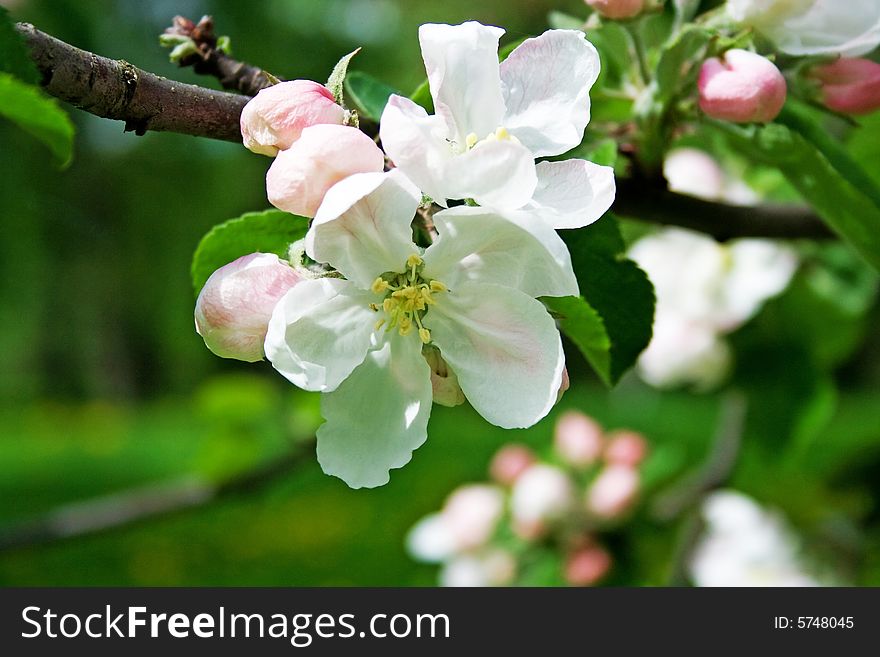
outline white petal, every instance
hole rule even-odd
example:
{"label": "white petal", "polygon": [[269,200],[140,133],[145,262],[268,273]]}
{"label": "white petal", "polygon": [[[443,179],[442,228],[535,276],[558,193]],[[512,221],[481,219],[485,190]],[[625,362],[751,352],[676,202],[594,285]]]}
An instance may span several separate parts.
{"label": "white petal", "polygon": [[419,40],[437,115],[443,117],[454,140],[462,144],[469,133],[476,133],[479,138],[485,137],[499,126],[504,112],[498,61],[498,41],[504,30],[498,27],[486,26],[476,22],[467,22],[460,25],[426,24],[419,28]]}
{"label": "white petal", "polygon": [[473,199],[479,204],[496,208],[513,210],[522,207],[531,199],[537,184],[533,154],[525,147],[511,140],[484,142],[448,162],[444,168],[442,184],[445,198],[454,199]]}
{"label": "white petal", "polygon": [[880,5],[874,0],[850,0],[844,8],[831,0],[814,0],[806,11],[797,12],[780,22],[772,23],[765,28],[766,33],[780,50],[791,55],[812,55],[825,54],[855,57],[872,52],[880,43]]}
{"label": "white petal", "polygon": [[433,218],[440,237],[425,251],[425,276],[441,281],[454,290],[461,284],[470,281],[513,287],[532,297],[578,295],[578,287],[567,246],[549,225],[526,212],[499,213],[486,208],[461,206],[436,213]]}
{"label": "white petal", "polygon": [[561,154],[580,144],[590,117],[590,104],[589,91],[599,75],[600,63],[598,52],[584,37],[582,32],[574,30],[550,30],[538,37],[528,39],[515,49],[500,67],[506,114],[502,124],[538,157]]}
{"label": "white petal", "polygon": [[353,175],[334,185],[328,192],[306,237],[306,253],[318,262],[329,263],[362,288],[368,288],[378,275],[387,271],[398,271],[403,267],[408,256],[418,251],[412,240],[411,222],[421,199],[418,189],[399,172],[371,173]]}
{"label": "white petal", "polygon": [[419,186],[423,192],[438,202],[445,204],[446,195],[442,183],[442,176],[447,162],[453,158],[453,151],[447,138],[451,138],[442,117],[428,115],[424,109],[407,98],[392,94],[383,112],[380,123],[380,135],[382,144],[388,156],[400,170]]}
{"label": "white petal", "polygon": [[266,356],[276,370],[297,386],[312,391],[332,391],[362,362],[371,343],[376,314],[367,307],[375,295],[357,289],[351,282],[338,279],[323,278],[301,282],[283,297],[276,306],[269,324],[265,345]]}
{"label": "white petal", "polygon": [[430,563],[440,563],[452,557],[455,553],[457,548],[455,538],[441,513],[434,513],[420,519],[409,531],[406,538],[406,547],[409,554],[414,558],[420,561]]}
{"label": "white petal", "polygon": [[393,335],[380,350],[370,352],[364,361],[335,391],[322,397],[322,413],[327,421],[317,431],[317,457],[325,473],[341,478],[352,488],[381,486],[389,481],[389,470],[401,467],[410,461],[413,450],[422,445],[426,439],[432,392],[429,367],[421,354],[421,343],[415,335],[399,336]]}
{"label": "white petal", "polygon": [[570,159],[558,162],[541,162],[536,167],[538,183],[532,200],[525,209],[533,211],[551,226],[558,229],[578,228],[591,224],[603,216],[614,202],[616,190],[613,168],[599,165],[580,159]]}
{"label": "white petal", "polygon": [[564,366],[564,356],[560,337],[554,322],[541,303],[515,289],[496,285],[484,285],[471,282],[462,285],[450,293],[438,297],[437,305],[431,307],[424,320],[443,356],[458,376],[461,387],[473,407],[488,421],[503,428],[520,428],[532,426],[549,412],[556,400]]}

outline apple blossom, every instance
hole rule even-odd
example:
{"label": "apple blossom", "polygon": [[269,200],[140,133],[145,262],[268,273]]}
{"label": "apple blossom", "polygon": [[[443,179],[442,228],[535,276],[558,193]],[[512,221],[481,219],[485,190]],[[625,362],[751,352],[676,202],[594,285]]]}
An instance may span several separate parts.
{"label": "apple blossom", "polygon": [[603,435],[602,428],[591,418],[577,411],[568,411],[557,420],[554,431],[554,448],[565,463],[577,467],[585,467],[597,461],[603,449]]}
{"label": "apple blossom", "polygon": [[816,586],[820,583],[807,569],[800,552],[797,539],[781,515],[762,509],[753,499],[734,491],[718,491],[708,497],[701,508],[706,527],[705,532],[696,545],[688,564],[690,575],[695,584],[702,587],[729,586]]}
{"label": "apple blossom", "polygon": [[429,116],[424,109],[403,96],[391,95],[381,118],[380,131],[382,143],[391,160],[432,199],[444,207],[449,199],[472,199],[479,204],[505,210],[526,209],[555,228],[577,228],[599,219],[613,202],[615,190],[613,169],[577,159],[535,164],[535,158],[561,154],[580,144],[589,116],[589,91],[599,74],[599,55],[581,31],[551,30],[523,42],[499,66],[497,50],[502,29],[470,22],[455,26],[432,24],[420,26],[419,37],[436,114]]}
{"label": "apple blossom", "polygon": [[869,53],[880,44],[880,4],[875,0],[848,0],[844,3],[836,0],[728,0],[726,7],[728,15],[736,21],[753,27],[769,39],[781,51],[795,56],[830,54],[852,57]]}
{"label": "apple blossom", "polygon": [[244,146],[255,153],[273,156],[280,150],[285,150],[297,141],[305,128],[318,124],[342,124],[345,119],[345,110],[336,103],[331,92],[321,84],[306,79],[281,82],[263,89],[245,105],[241,115],[240,124]]}
{"label": "apple blossom", "polygon": [[270,317],[278,300],[300,282],[300,278],[292,268],[273,254],[255,253],[239,258],[215,271],[208,279],[198,297],[194,313],[196,330],[203,338],[207,347],[218,356],[252,362],[263,359],[263,345]]}
{"label": "apple blossom", "polygon": [[586,506],[590,512],[600,517],[609,519],[617,517],[629,509],[635,500],[639,490],[639,476],[637,471],[630,466],[619,464],[610,464],[603,469],[589,487],[586,497]]}
{"label": "apple blossom", "polygon": [[511,498],[511,510],[514,522],[526,527],[537,526],[543,528],[560,519],[571,509],[574,501],[574,490],[572,481],[563,470],[547,464],[539,463],[530,467],[518,478],[513,487]]}
{"label": "apple blossom", "polygon": [[357,128],[330,124],[310,126],[304,129],[299,139],[289,148],[278,153],[266,176],[267,198],[276,207],[287,212],[307,217],[314,217],[328,189],[341,180],[355,173],[380,172],[384,169],[384,155],[375,142]]}
{"label": "apple blossom", "polygon": [[514,444],[509,444],[498,450],[491,461],[489,471],[492,479],[503,485],[512,486],[523,472],[527,470],[536,460],[534,452],[524,445]]}
{"label": "apple blossom", "polygon": [[645,4],[645,0],[585,0],[586,4],[605,17],[613,19],[622,19],[633,18],[643,11]]}
{"label": "apple blossom", "polygon": [[710,117],[739,123],[772,121],[781,111],[786,99],[787,87],[785,79],[777,67],[766,58],[745,50],[733,49],[726,52],[722,58],[711,58],[703,62],[698,81],[700,109]]}
{"label": "apple blossom", "polygon": [[637,432],[623,429],[615,431],[608,435],[608,442],[603,455],[606,462],[634,467],[641,463],[647,454],[648,447],[644,436]]}
{"label": "apple blossom", "polygon": [[841,113],[857,115],[866,114],[880,109],[880,64],[870,60],[861,58],[842,58],[830,64],[814,67],[808,75],[821,83],[821,100],[826,107]]}
{"label": "apple blossom", "polygon": [[611,568],[612,560],[607,550],[597,545],[590,545],[581,548],[570,554],[566,560],[564,573],[566,581],[573,586],[591,586],[595,584],[605,576]]}
{"label": "apple blossom", "polygon": [[499,548],[480,553],[460,555],[452,559],[445,564],[440,574],[440,585],[446,587],[473,587],[502,586],[510,584],[516,574],[516,563],[514,557],[508,552]]}
{"label": "apple blossom", "polygon": [[498,213],[487,209],[461,206],[436,213],[433,218],[439,236],[425,252],[413,245],[411,223],[422,194],[397,170],[386,173],[367,173],[350,176],[329,190],[306,237],[306,253],[317,262],[327,263],[345,277],[303,281],[277,303],[264,344],[268,358],[279,372],[302,389],[323,392],[322,411],[326,421],[317,431],[317,454],[324,471],[342,478],[353,488],[386,484],[390,470],[409,462],[413,450],[424,443],[432,399],[431,368],[422,353],[426,345],[437,348],[472,406],[487,420],[504,428],[529,427],[545,416],[555,403],[564,367],[564,355],[556,324],[536,297],[578,294],[567,248],[555,231],[527,213]]}

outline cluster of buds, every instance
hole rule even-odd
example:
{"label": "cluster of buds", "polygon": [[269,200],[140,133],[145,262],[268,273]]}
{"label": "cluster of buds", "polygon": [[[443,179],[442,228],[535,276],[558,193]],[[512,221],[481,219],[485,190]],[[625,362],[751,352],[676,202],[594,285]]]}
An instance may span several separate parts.
{"label": "cluster of buds", "polygon": [[640,434],[626,429],[606,433],[595,420],[577,411],[567,411],[556,422],[552,455],[543,460],[525,444],[507,444],[494,455],[489,468],[491,483],[467,484],[452,492],[439,512],[426,516],[411,529],[407,542],[410,555],[421,561],[443,564],[439,581],[445,586],[504,586],[535,580],[530,571],[538,559],[536,555],[552,550],[558,560],[558,580],[573,586],[592,586],[602,581],[612,568],[613,559],[601,541],[601,533],[620,524],[635,507],[641,488],[640,466],[647,454],[647,443]]}
{"label": "cluster of buds", "polygon": [[586,4],[603,17],[615,20],[621,20],[633,18],[642,13],[646,4],[645,0],[585,0]]}

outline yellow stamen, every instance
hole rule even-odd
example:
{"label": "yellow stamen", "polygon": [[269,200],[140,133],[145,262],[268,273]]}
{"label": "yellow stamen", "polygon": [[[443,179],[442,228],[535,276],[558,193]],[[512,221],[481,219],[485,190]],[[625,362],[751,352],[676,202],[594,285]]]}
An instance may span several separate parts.
{"label": "yellow stamen", "polygon": [[411,254],[407,259],[406,264],[407,268],[411,268],[416,267],[422,264],[423,262],[422,258],[417,254]]}
{"label": "yellow stamen", "polygon": [[389,289],[390,285],[388,282],[380,277],[379,277],[374,280],[371,286],[372,292],[379,294]]}
{"label": "yellow stamen", "polygon": [[374,330],[378,330],[379,329],[386,323],[386,319],[382,318],[377,321],[374,326]]}
{"label": "yellow stamen", "polygon": [[448,291],[447,286],[441,282],[437,280],[431,280],[429,285],[432,292],[444,292]]}
{"label": "yellow stamen", "polygon": [[408,315],[404,315],[400,318],[399,325],[399,334],[402,336],[408,335],[412,328],[412,321]]}
{"label": "yellow stamen", "polygon": [[478,141],[478,137],[476,133],[470,132],[466,137],[465,141],[467,149],[473,148]]}
{"label": "yellow stamen", "polygon": [[507,140],[510,138],[510,134],[508,130],[503,126],[499,126],[496,130],[494,134],[497,140]]}
{"label": "yellow stamen", "polygon": [[428,344],[431,340],[431,334],[429,330],[425,328],[420,328],[418,333],[421,340],[424,344]]}
{"label": "yellow stamen", "polygon": [[387,313],[391,313],[399,306],[399,301],[395,298],[386,298],[383,302],[383,310]]}

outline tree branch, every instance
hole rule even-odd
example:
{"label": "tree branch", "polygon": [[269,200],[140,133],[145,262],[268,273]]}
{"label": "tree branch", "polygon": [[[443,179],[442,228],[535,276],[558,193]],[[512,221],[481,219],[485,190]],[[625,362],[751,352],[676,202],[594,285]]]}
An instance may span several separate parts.
{"label": "tree branch", "polygon": [[143,487],[84,501],[61,506],[41,516],[6,527],[0,527],[0,551],[4,551],[76,537],[90,535],[203,506],[234,495],[250,493],[260,489],[281,478],[303,463],[314,461],[314,444],[310,441],[306,446],[302,446],[258,467],[218,483],[191,476],[176,481]]}
{"label": "tree branch", "polygon": [[[141,70],[122,60],[112,60],[76,48],[38,30],[29,24],[18,23],[17,28],[29,44],[32,56],[43,76],[42,83],[48,93],[79,108],[101,117],[125,121],[127,131],[143,134],[148,130],[169,131],[236,142],[241,142],[239,118],[248,96],[227,93],[172,81]],[[771,205],[744,207],[721,204],[673,193],[656,181],[619,178],[614,210],[622,216],[663,225],[683,227],[710,235],[722,241],[744,237],[829,239],[834,235],[809,208],[801,206]],[[225,55],[222,60],[208,58],[208,71],[240,90],[256,91],[268,80],[262,70],[235,61]],[[218,53],[215,40],[212,52]]]}
{"label": "tree branch", "polygon": [[100,117],[124,121],[126,130],[141,135],[148,130],[169,131],[236,142],[241,140],[239,120],[242,109],[249,99],[245,96],[217,91],[169,80],[139,69],[124,60],[113,60],[78,49],[36,29],[32,24],[18,23],[17,29],[30,47],[32,57],[42,75],[42,85],[48,93],[77,107]]}

